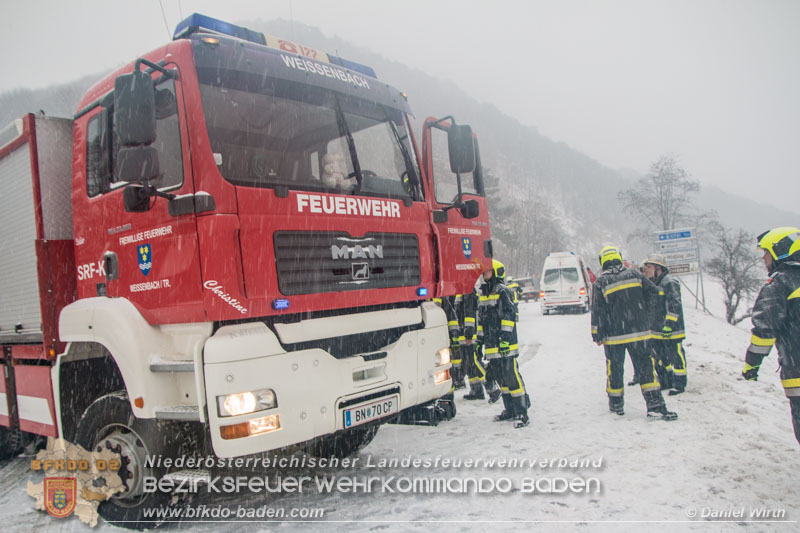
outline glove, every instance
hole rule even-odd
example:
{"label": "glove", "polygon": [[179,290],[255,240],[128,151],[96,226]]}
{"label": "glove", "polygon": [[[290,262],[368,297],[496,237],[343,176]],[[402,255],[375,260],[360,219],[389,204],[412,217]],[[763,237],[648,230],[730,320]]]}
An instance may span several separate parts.
{"label": "glove", "polygon": [[662,329],[662,338],[667,339],[671,337],[672,333],[672,329],[669,325],[664,325]]}
{"label": "glove", "polygon": [[758,373],[760,366],[751,366],[750,364],[746,363],[742,372],[742,375],[746,381],[757,381],[758,377]]}
{"label": "glove", "polygon": [[499,343],[499,353],[501,356],[505,356],[509,354],[510,350],[510,343],[505,341],[503,341]]}

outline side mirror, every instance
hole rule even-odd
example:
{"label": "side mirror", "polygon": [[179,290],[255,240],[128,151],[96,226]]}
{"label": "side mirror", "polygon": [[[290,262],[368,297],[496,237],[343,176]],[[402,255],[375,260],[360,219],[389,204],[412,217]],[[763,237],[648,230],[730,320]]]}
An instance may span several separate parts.
{"label": "side mirror", "polygon": [[148,145],[156,139],[156,120],[155,87],[151,76],[145,72],[137,70],[131,73],[118,76],[115,81],[114,96],[114,118],[115,130],[121,146]]}
{"label": "side mirror", "polygon": [[472,219],[478,217],[480,213],[480,209],[478,201],[473,199],[469,199],[463,203],[460,209],[462,216],[466,219]]}
{"label": "side mirror", "polygon": [[474,171],[475,167],[475,153],[472,130],[470,126],[466,125],[452,125],[448,130],[448,145],[451,171],[456,174],[469,173]]}
{"label": "side mirror", "polygon": [[135,146],[119,148],[115,160],[115,173],[116,181],[134,182],[145,183],[158,177],[160,170],[159,165],[158,152],[156,148],[151,146]]}

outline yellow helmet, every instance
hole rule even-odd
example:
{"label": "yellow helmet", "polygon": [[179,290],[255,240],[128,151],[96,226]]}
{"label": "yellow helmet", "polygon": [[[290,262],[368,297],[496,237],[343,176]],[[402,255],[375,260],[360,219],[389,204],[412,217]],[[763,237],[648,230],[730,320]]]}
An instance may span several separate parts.
{"label": "yellow helmet", "polygon": [[605,268],[605,264],[610,261],[615,260],[619,261],[619,264],[622,264],[622,257],[618,248],[613,246],[606,246],[600,251],[599,256],[599,261],[601,265],[601,268]]}
{"label": "yellow helmet", "polygon": [[505,269],[504,265],[500,261],[493,259],[492,261],[492,265],[495,278],[502,281],[505,277]]}
{"label": "yellow helmet", "polygon": [[794,257],[794,259],[800,260],[800,235],[800,229],[793,227],[779,227],[768,231],[758,236],[758,247],[768,251],[774,260],[778,262],[788,259],[797,254],[798,257]]}

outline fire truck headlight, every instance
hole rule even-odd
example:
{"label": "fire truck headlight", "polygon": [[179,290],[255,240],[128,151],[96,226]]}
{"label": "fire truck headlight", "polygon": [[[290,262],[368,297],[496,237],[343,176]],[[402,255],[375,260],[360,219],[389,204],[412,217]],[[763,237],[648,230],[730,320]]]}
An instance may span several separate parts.
{"label": "fire truck headlight", "polygon": [[436,354],[436,366],[440,366],[448,364],[451,360],[450,353],[450,349],[447,347],[439,350]]}
{"label": "fire truck headlight", "polygon": [[242,415],[277,407],[277,399],[273,389],[263,389],[261,390],[253,391],[222,396],[218,396],[218,408],[219,416],[224,417]]}

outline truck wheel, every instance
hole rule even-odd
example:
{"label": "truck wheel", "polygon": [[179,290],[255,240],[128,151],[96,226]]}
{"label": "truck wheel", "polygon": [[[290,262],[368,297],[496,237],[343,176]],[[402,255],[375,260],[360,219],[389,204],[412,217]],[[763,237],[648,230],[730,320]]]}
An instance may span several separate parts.
{"label": "truck wheel", "polygon": [[0,426],[0,460],[5,460],[15,457],[21,453],[28,441],[29,434],[17,428],[12,428]]}
{"label": "truck wheel", "polygon": [[368,445],[374,438],[378,430],[379,426],[376,425],[371,427],[363,429],[358,428],[347,431],[339,432],[333,435],[322,437],[313,444],[308,452],[313,456],[326,458],[333,457],[343,458],[353,455],[359,450]]}
{"label": "truck wheel", "polygon": [[169,456],[176,448],[178,432],[160,429],[157,421],[136,418],[132,413],[126,391],[117,391],[96,399],[84,412],[78,424],[75,441],[89,451],[100,451],[106,448],[121,455],[121,465],[118,471],[126,490],[99,504],[98,513],[109,523],[131,529],[148,529],[158,527],[163,522],[163,518],[145,517],[144,512],[150,509],[170,507],[171,494],[158,491],[148,493],[144,492],[144,479],[150,477],[160,478],[167,469],[146,466],[145,459],[149,456]]}

